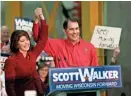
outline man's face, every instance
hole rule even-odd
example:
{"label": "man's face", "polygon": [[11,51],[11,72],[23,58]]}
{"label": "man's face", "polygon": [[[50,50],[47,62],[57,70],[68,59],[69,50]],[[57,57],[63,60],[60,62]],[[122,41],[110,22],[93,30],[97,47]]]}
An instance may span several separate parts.
{"label": "man's face", "polygon": [[1,38],[2,42],[7,42],[8,41],[10,36],[8,28],[5,28],[1,30]]}
{"label": "man's face", "polygon": [[67,29],[65,29],[65,32],[68,38],[71,42],[78,42],[80,38],[80,33],[79,24],[77,22],[69,21],[68,20]]}

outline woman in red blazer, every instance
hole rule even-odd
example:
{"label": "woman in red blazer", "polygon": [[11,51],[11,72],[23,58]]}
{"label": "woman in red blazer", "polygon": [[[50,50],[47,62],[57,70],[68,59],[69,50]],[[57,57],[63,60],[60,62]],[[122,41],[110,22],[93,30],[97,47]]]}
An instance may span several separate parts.
{"label": "woman in red blazer", "polygon": [[[42,83],[36,70],[36,60],[38,56],[39,56],[42,51],[46,41],[43,40],[46,40],[42,38],[47,38],[48,31],[48,27],[45,22],[44,17],[43,15],[40,15],[42,11],[42,10],[39,12],[38,13],[36,9],[37,14],[36,18],[40,18],[41,19],[41,23],[42,27],[40,34],[39,39],[36,46],[32,49],[30,51],[30,39],[28,33],[22,30],[17,30],[12,33],[11,39],[11,43],[10,47],[11,51],[13,54],[6,60],[5,65],[5,71],[6,85],[6,89],[8,96],[24,96],[24,92],[28,90],[32,90],[37,92],[37,96],[41,96],[44,92],[44,90],[42,84]],[[47,37],[44,37],[45,36]]]}

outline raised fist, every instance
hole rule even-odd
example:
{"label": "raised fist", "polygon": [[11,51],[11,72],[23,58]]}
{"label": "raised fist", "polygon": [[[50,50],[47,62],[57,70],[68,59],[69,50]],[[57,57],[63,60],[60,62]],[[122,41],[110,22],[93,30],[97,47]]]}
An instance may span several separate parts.
{"label": "raised fist", "polygon": [[36,8],[35,11],[35,17],[38,19],[44,19],[43,12],[42,13],[42,8]]}

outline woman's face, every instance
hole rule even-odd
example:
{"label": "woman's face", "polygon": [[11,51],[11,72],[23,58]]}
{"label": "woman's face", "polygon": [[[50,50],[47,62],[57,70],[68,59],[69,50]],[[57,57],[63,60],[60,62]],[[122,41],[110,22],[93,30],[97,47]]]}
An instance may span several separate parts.
{"label": "woman's face", "polygon": [[46,78],[48,74],[48,66],[47,66],[40,68],[39,71],[38,71],[41,78]]}
{"label": "woman's face", "polygon": [[30,48],[30,40],[25,36],[21,36],[18,42],[18,45],[19,51],[24,51],[25,52],[29,50]]}

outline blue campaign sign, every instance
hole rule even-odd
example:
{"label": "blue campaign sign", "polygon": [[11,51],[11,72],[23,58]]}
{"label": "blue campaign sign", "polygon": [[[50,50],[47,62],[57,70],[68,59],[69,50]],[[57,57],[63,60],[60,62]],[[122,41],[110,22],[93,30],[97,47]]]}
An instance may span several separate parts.
{"label": "blue campaign sign", "polygon": [[62,90],[61,91],[73,90],[77,90],[76,91],[88,89],[89,90],[104,89],[113,88],[117,88],[122,87],[121,72],[121,67],[119,66],[101,66],[97,67],[77,68],[53,68],[49,70],[49,84],[50,92]]}
{"label": "blue campaign sign", "polygon": [[32,36],[32,32],[33,24],[33,20],[29,18],[24,18],[16,17],[14,18],[15,30],[23,30],[27,32],[28,32],[30,37]]}

